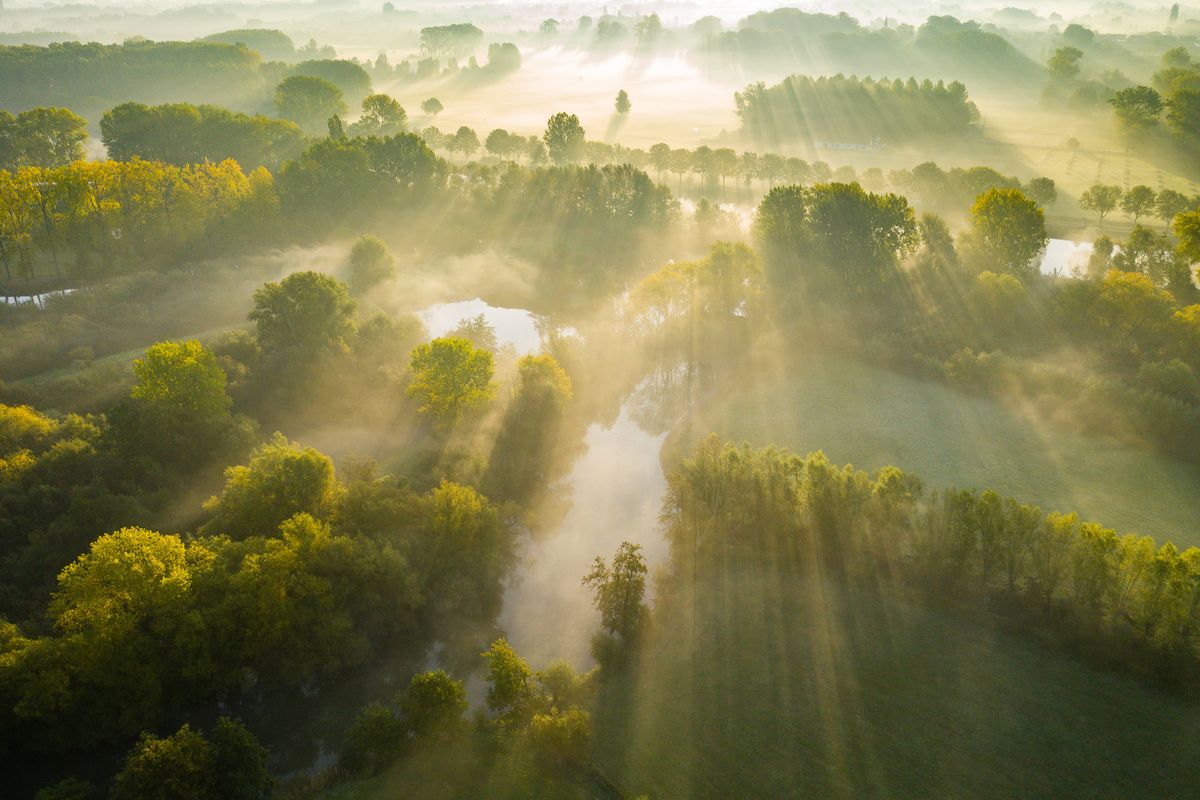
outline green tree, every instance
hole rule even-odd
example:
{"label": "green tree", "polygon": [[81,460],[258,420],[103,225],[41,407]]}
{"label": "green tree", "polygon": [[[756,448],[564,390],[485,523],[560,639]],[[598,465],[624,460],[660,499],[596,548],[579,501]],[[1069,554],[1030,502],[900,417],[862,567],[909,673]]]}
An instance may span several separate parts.
{"label": "green tree", "polygon": [[1151,87],[1137,86],[1119,90],[1109,102],[1113,107],[1118,120],[1122,126],[1131,131],[1144,130],[1156,125],[1164,107],[1161,95]]}
{"label": "green tree", "polygon": [[93,800],[97,795],[94,785],[87,781],[75,778],[68,778],[42,789],[34,796],[34,800]]}
{"label": "green tree", "polygon": [[647,568],[640,545],[622,542],[613,558],[611,566],[597,555],[590,572],[583,579],[583,584],[592,590],[594,603],[601,616],[601,623],[604,629],[628,642],[634,641],[644,625],[649,612],[643,601]]}
{"label": "green tree", "polygon": [[406,724],[390,706],[374,702],[359,712],[346,734],[346,739],[339,755],[338,767],[349,776],[369,776],[377,773],[401,755],[407,740],[408,729]]}
{"label": "green tree", "polygon": [[499,638],[481,655],[487,660],[488,670],[487,680],[489,685],[486,700],[489,710],[503,720],[521,719],[529,710],[528,706],[533,694],[532,671],[527,662],[514,651],[504,638]]}
{"label": "green tree", "polygon": [[469,158],[475,154],[479,149],[481,145],[477,135],[474,130],[466,126],[461,126],[454,135],[448,144],[447,148],[453,152],[460,152]]}
{"label": "green tree", "polygon": [[209,743],[201,733],[184,724],[180,729],[164,739],[148,733],[143,735],[127,756],[123,768],[115,777],[111,794],[112,800],[158,800],[162,798],[177,800],[216,800],[212,790],[213,759]]}
{"label": "green tree", "polygon": [[407,115],[400,103],[386,94],[372,94],[363,99],[361,106],[362,114],[357,122],[350,128],[353,135],[374,136],[390,136],[404,131],[406,127]]}
{"label": "green tree", "polygon": [[170,737],[160,738],[145,732],[127,756],[123,768],[115,777],[111,795],[116,800],[161,800],[165,798],[184,800],[258,800],[265,797],[271,785],[271,779],[266,767],[267,752],[241,723],[222,717],[218,721],[209,738],[185,724]]}
{"label": "green tree", "polygon": [[486,315],[480,314],[473,317],[463,319],[447,334],[447,338],[456,338],[465,339],[477,347],[495,353],[500,348],[495,329],[488,321]]}
{"label": "green tree", "polygon": [[857,184],[831,183],[807,187],[785,186],[772,189],[759,205],[755,221],[755,232],[763,247],[770,278],[779,286],[793,289],[800,285],[820,291],[831,287],[849,294],[861,294],[876,291],[890,280],[900,259],[911,253],[919,243],[919,233],[913,212],[904,198],[893,194],[868,194]]}
{"label": "green tree", "polygon": [[486,150],[500,158],[505,158],[519,152],[524,143],[524,139],[503,129],[494,129],[487,136],[484,145]]}
{"label": "green tree", "polygon": [[1190,264],[1200,263],[1200,208],[1189,212],[1179,214],[1174,218],[1172,229],[1178,241],[1178,250],[1181,256]]}
{"label": "green tree", "polygon": [[256,324],[258,342],[267,356],[291,351],[310,355],[325,350],[343,350],[354,332],[356,303],[351,299],[346,285],[327,275],[311,271],[291,273],[282,282],[265,284],[254,292],[254,308],[247,317]]}
{"label": "green tree", "polygon": [[1164,189],[1158,193],[1155,202],[1155,215],[1169,227],[1176,216],[1188,210],[1191,205],[1189,198],[1180,192],[1170,189]]}
{"label": "green tree", "polygon": [[452,737],[461,731],[468,707],[464,685],[440,669],[415,675],[411,680],[400,701],[401,712],[406,725],[413,735],[420,738],[431,737],[441,739]]}
{"label": "green tree", "polygon": [[1200,87],[1180,89],[1170,96],[1167,102],[1167,123],[1178,137],[1190,146],[1195,147],[1200,141]]}
{"label": "green tree", "polygon": [[290,441],[281,433],[276,433],[270,442],[263,444],[251,457],[248,465],[231,466],[225,470],[225,484],[220,495],[210,498],[204,505],[213,515],[205,527],[206,532],[227,534],[238,540],[253,535],[271,536],[283,521],[299,513],[308,513],[318,517],[326,517],[333,511],[340,492],[335,476],[332,459],[313,448],[304,448]]}
{"label": "green tree", "polygon": [[[65,108],[38,107],[21,112],[14,118],[9,132],[15,157],[8,165],[3,156],[4,145],[0,143],[0,167],[14,169],[19,166],[32,166],[46,168],[60,167],[84,158],[88,124],[85,119]],[[5,138],[5,126],[0,119],[0,141]]]}
{"label": "green tree", "polygon": [[436,117],[444,108],[443,104],[435,97],[431,97],[421,102],[421,108],[423,112],[432,117]]}
{"label": "green tree", "polygon": [[137,380],[130,393],[132,397],[160,410],[164,416],[180,419],[205,421],[226,416],[232,403],[226,391],[226,374],[218,363],[214,353],[194,339],[181,342],[160,342],[148,348],[143,358],[134,360],[133,371]]}
{"label": "green tree", "polygon": [[617,113],[622,115],[630,113],[631,108],[631,103],[628,94],[623,88],[617,94],[614,105]]}
{"label": "green tree", "polygon": [[308,133],[319,133],[326,129],[329,117],[345,115],[347,108],[342,92],[337,86],[319,77],[294,75],[284,79],[275,89],[274,102],[277,113],[283,118],[293,121]]}
{"label": "green tree", "polygon": [[1052,78],[1059,81],[1068,81],[1076,77],[1080,71],[1079,61],[1083,58],[1083,52],[1077,48],[1068,46],[1057,49],[1047,63],[1047,68]]}
{"label": "green tree", "polygon": [[1116,208],[1122,194],[1120,187],[1114,185],[1094,184],[1082,193],[1079,198],[1080,207],[1097,213],[1102,223],[1106,215]]}
{"label": "green tree", "polygon": [[377,237],[367,235],[359,238],[352,247],[349,258],[349,286],[355,292],[360,294],[393,277],[395,273],[395,260],[385,243]]}
{"label": "green tree", "polygon": [[591,715],[576,706],[563,711],[554,706],[547,713],[534,715],[530,721],[529,732],[530,740],[541,755],[556,766],[579,765],[586,763],[591,745],[592,731]]}
{"label": "green tree", "polygon": [[1149,186],[1141,185],[1136,185],[1125,191],[1121,198],[1120,205],[1122,210],[1128,215],[1133,217],[1135,226],[1140,217],[1152,213],[1156,202],[1155,192]]}
{"label": "green tree", "polygon": [[1028,198],[1019,189],[997,189],[993,188],[978,197],[971,210],[973,231],[977,239],[976,243],[986,263],[993,264],[1001,270],[1028,281],[1037,273],[1037,259],[1048,242],[1043,211],[1036,202]]}
{"label": "green tree", "polygon": [[408,395],[418,400],[418,410],[433,417],[437,425],[447,428],[487,404],[495,395],[493,360],[492,354],[462,338],[439,338],[415,348],[411,356]]}
{"label": "green tree", "polygon": [[551,160],[560,165],[579,161],[583,156],[585,133],[576,115],[559,112],[549,118],[543,139]]}
{"label": "green tree", "polygon": [[488,483],[495,487],[499,496],[519,501],[527,500],[532,493],[548,483],[550,476],[549,468],[566,406],[572,397],[572,381],[551,355],[525,355],[518,362],[518,386],[506,412],[489,464]]}
{"label": "green tree", "polygon": [[1044,208],[1051,206],[1057,201],[1057,191],[1054,179],[1046,177],[1038,177],[1029,181],[1024,190],[1026,195],[1031,198]]}
{"label": "green tree", "polygon": [[671,149],[669,145],[660,142],[651,146],[648,151],[651,163],[655,169],[659,177],[671,168]]}
{"label": "green tree", "polygon": [[88,552],[62,570],[58,579],[58,589],[48,609],[57,627],[66,632],[94,632],[102,636],[118,636],[122,631],[168,623],[187,603],[194,567],[202,564],[207,552],[198,545],[189,548],[178,536],[161,534],[141,528],[129,527],[101,536],[92,543]]}
{"label": "green tree", "polygon": [[268,752],[257,739],[241,722],[222,716],[208,735],[213,763],[212,783],[214,799],[231,800],[258,800],[266,796],[273,782],[267,767]]}

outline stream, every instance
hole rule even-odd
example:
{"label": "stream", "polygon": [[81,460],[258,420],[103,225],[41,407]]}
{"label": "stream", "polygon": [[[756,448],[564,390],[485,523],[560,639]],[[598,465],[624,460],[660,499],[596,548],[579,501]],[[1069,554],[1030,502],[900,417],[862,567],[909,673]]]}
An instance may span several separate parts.
{"label": "stream", "polygon": [[[609,427],[593,422],[585,432],[584,451],[559,486],[570,506],[559,526],[528,541],[518,569],[509,581],[498,625],[515,649],[537,669],[560,657],[583,669],[591,665],[590,640],[599,627],[599,616],[591,604],[591,593],[580,583],[597,555],[609,559],[624,540],[641,545],[651,571],[666,560],[667,545],[658,528],[658,516],[666,483],[659,457],[666,434],[651,435],[632,418],[633,401],[627,398],[617,418]],[[525,309],[495,307],[477,298],[433,305],[417,313],[433,337],[444,335],[464,320],[482,315],[494,329],[499,345],[510,345],[520,354],[537,352],[541,344],[535,316]]]}

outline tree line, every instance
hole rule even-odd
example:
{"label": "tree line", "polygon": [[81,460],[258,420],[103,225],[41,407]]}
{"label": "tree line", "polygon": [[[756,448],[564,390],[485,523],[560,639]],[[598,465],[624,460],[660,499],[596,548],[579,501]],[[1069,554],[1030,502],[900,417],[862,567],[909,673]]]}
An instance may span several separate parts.
{"label": "tree line", "polygon": [[1117,532],[1072,513],[1047,512],[990,490],[950,489],[926,492],[920,479],[888,465],[870,474],[851,466],[837,467],[819,452],[802,457],[777,448],[754,449],[722,442],[710,435],[671,473],[662,516],[671,551],[669,588],[696,609],[699,578],[730,570],[733,564],[758,563],[785,573],[834,572],[888,590],[904,586],[972,607],[990,603],[996,614],[1021,619],[1092,659],[1187,694],[1200,665],[1200,550]]}
{"label": "tree line", "polygon": [[978,118],[978,110],[968,98],[965,86],[957,81],[951,83],[894,79],[873,80],[841,76],[812,78],[808,76],[793,75],[772,87],[756,82],[735,95],[736,109],[745,134],[755,141],[774,145],[797,141],[831,140],[865,145],[875,141],[896,145],[934,137],[960,137],[971,131]]}

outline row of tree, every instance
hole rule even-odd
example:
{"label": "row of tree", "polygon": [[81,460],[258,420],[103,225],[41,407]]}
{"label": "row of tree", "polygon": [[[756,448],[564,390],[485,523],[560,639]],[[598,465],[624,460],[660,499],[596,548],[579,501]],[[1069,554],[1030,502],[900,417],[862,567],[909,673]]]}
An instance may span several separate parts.
{"label": "row of tree", "polygon": [[961,137],[971,131],[979,116],[963,84],[895,79],[878,81],[840,75],[816,78],[794,75],[773,86],[756,83],[735,94],[736,110],[746,134],[754,141],[774,145],[791,142],[831,140],[835,142],[865,145],[876,141],[896,145],[934,137]]}
{"label": "row of tree", "polygon": [[1049,513],[992,491],[948,490],[925,494],[920,479],[889,466],[872,473],[833,465],[819,452],[801,457],[780,449],[740,447],[709,437],[670,475],[662,519],[671,545],[670,588],[686,596],[708,583],[696,579],[730,571],[734,563],[762,563],[782,571],[829,571],[869,577],[887,588],[895,575],[940,595],[975,600],[999,595],[1027,604],[1022,612],[1037,620],[1048,620],[1062,638],[1123,639],[1128,649],[1108,654],[1122,666],[1158,678],[1195,675],[1200,662],[1200,548],[1181,550],[1169,542],[1157,546],[1149,537],[1125,535],[1066,513]]}
{"label": "row of tree", "polygon": [[244,243],[255,222],[271,220],[277,203],[272,178],[264,169],[248,174],[233,160],[176,166],[160,162],[135,159],[128,161],[79,161],[53,168],[26,167],[13,172],[0,170],[0,259],[8,279],[15,274],[34,275],[36,253],[56,275],[69,265],[76,275],[84,276],[100,271],[109,273],[144,259],[159,260],[194,250],[199,245],[209,252],[229,244]]}

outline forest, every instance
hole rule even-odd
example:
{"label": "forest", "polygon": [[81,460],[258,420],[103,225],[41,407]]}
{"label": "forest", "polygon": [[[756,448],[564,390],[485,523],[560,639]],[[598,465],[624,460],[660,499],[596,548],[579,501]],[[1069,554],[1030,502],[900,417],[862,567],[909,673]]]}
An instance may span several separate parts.
{"label": "forest", "polygon": [[376,798],[1185,797],[1200,777],[1200,287],[1200,7],[1060,3],[1034,8],[920,8],[627,7],[437,4],[59,5],[34,1],[0,11],[0,752],[8,796],[38,800],[372,800]]}

